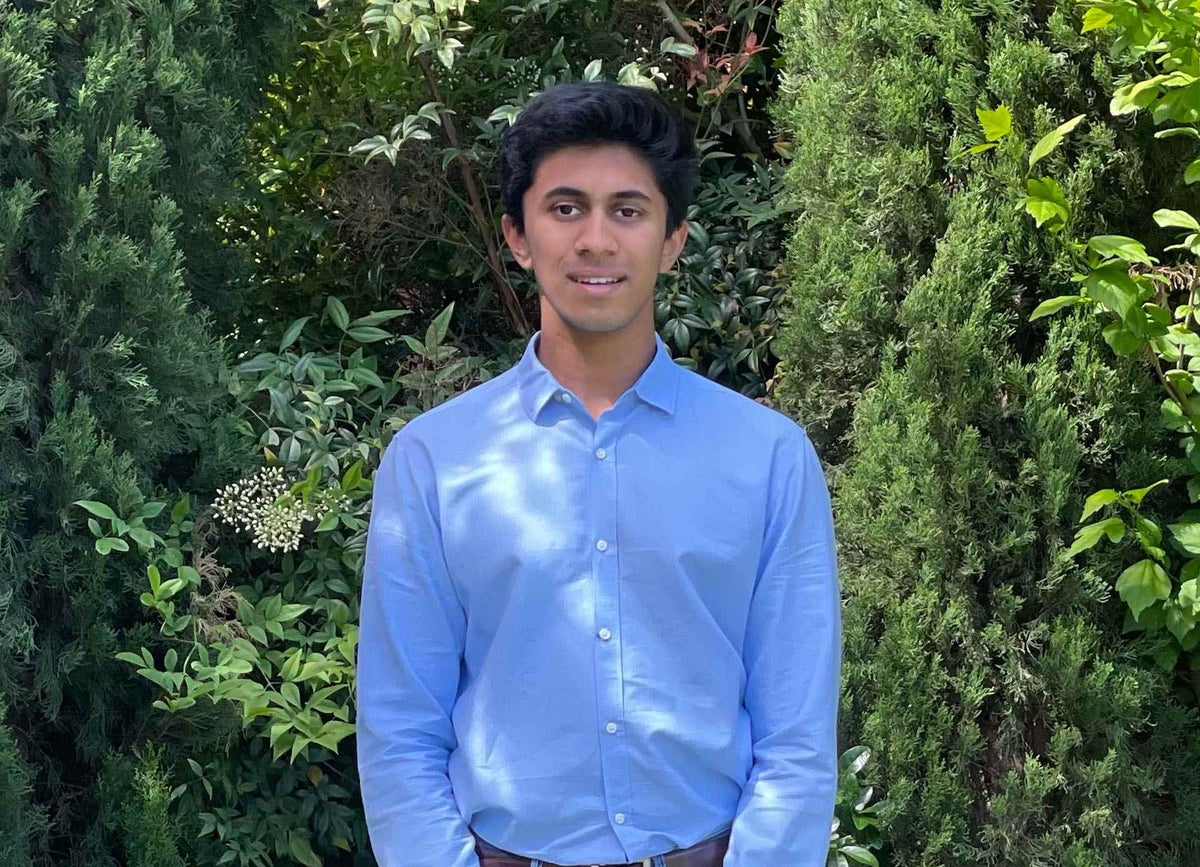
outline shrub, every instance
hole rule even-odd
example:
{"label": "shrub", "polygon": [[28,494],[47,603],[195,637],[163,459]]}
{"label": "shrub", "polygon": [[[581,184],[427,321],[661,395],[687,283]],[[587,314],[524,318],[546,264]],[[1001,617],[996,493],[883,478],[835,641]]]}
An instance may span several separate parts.
{"label": "shrub", "polygon": [[[1062,556],[1091,482],[1160,477],[1160,434],[1145,424],[1158,405],[1145,370],[1096,350],[1097,328],[1077,319],[1048,334],[1026,320],[1040,298],[1054,296],[1070,269],[1029,222],[1011,191],[1024,188],[1028,146],[1108,93],[1113,74],[1104,55],[1079,34],[1074,5],[818,2],[792,0],[780,17],[790,45],[778,115],[795,140],[796,158],[787,180],[804,208],[789,249],[789,283],[780,400],[804,422],[811,422],[831,461],[846,607],[844,737],[875,746],[875,776],[889,796],[880,819],[894,864],[1183,865],[1200,856],[1188,811],[1197,794],[1195,710],[1172,702],[1169,682],[1130,651],[1107,578],[1074,568]],[[1074,230],[1121,234],[1149,203],[1171,194],[1164,167],[1143,160],[1149,129],[1098,122],[1070,140],[1079,150],[1061,184],[1079,220]],[[967,150],[983,142],[976,111],[1010,105],[1017,132],[991,154],[971,159]]]}

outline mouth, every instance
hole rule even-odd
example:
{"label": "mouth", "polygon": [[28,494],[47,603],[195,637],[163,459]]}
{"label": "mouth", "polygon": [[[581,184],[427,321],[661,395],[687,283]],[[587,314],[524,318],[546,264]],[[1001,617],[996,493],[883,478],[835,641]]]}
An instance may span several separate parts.
{"label": "mouth", "polygon": [[607,294],[615,290],[624,284],[627,278],[617,275],[587,275],[569,274],[567,278],[591,294]]}

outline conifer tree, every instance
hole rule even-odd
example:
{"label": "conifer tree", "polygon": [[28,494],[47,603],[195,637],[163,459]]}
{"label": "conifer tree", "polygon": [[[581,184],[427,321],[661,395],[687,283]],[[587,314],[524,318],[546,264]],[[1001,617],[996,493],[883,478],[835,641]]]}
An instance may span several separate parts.
{"label": "conifer tree", "polygon": [[[1171,675],[1158,671],[1123,627],[1110,569],[1083,569],[1060,556],[1073,535],[1084,495],[1111,482],[1129,488],[1156,478],[1158,389],[1137,360],[1116,360],[1086,317],[1029,323],[1037,302],[1060,293],[1070,273],[1020,206],[1026,155],[1037,138],[1080,112],[1092,120],[1053,160],[1078,220],[1063,231],[1142,235],[1156,204],[1170,198],[1179,165],[1146,163],[1153,126],[1105,119],[1115,74],[1102,47],[1081,35],[1074,2],[904,2],[893,0],[789,0],[780,17],[786,39],[786,84],[775,113],[796,147],[788,182],[804,208],[789,248],[789,324],[780,345],[783,406],[811,430],[831,463],[845,602],[843,738],[875,749],[877,779],[889,801],[886,832],[894,865],[1185,865],[1199,863],[1200,748],[1195,710],[1172,695]],[[973,155],[967,149],[983,141],[976,110],[1010,106],[1017,134],[1012,145]]]}
{"label": "conifer tree", "polygon": [[[216,220],[229,193],[242,125],[253,110],[271,39],[285,36],[307,4],[281,0],[242,11],[243,4],[170,0],[21,3],[0,0],[0,693],[6,697],[8,729],[34,777],[27,821],[45,811],[50,834],[35,836],[34,861],[96,865],[117,863],[97,821],[95,779],[106,756],[148,737],[149,685],[113,654],[156,639],[138,600],[145,577],[137,555],[100,557],[79,500],[103,500],[125,519],[166,485],[210,486],[248,458],[234,447],[221,380],[223,350],[209,312],[237,307],[236,264],[217,245]],[[0,802],[14,798],[15,751],[0,741]]]}

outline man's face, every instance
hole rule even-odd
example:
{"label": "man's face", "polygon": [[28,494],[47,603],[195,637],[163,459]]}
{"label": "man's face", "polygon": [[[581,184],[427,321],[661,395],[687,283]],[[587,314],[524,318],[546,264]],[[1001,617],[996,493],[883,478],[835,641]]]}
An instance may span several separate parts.
{"label": "man's face", "polygon": [[687,238],[686,221],[666,235],[667,204],[648,165],[630,147],[614,144],[563,147],[542,159],[523,198],[525,232],[518,233],[508,215],[503,216],[504,235],[521,267],[533,269],[541,292],[543,329],[556,317],[568,329],[591,333],[610,333],[643,328],[653,332],[653,294],[657,275],[672,268]]}

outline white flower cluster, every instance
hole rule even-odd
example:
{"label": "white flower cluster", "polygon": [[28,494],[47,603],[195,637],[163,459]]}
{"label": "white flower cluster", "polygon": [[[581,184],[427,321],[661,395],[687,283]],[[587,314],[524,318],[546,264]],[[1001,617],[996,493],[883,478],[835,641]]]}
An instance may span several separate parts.
{"label": "white flower cluster", "polygon": [[324,506],[313,503],[306,503],[288,493],[289,483],[285,480],[282,466],[261,467],[254,475],[219,490],[213,505],[215,513],[226,523],[238,530],[253,534],[254,544],[261,549],[279,552],[298,550],[304,521],[321,519],[327,510]]}

